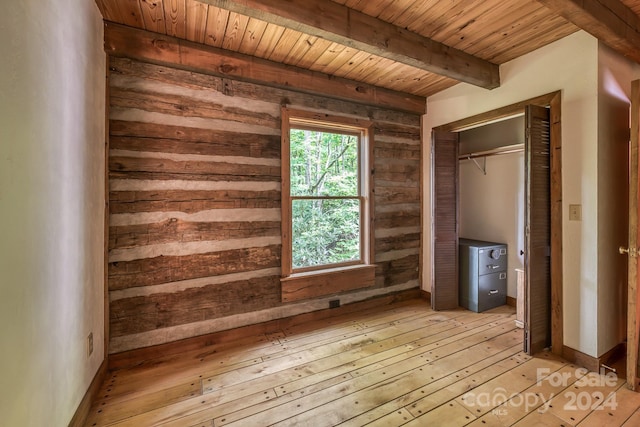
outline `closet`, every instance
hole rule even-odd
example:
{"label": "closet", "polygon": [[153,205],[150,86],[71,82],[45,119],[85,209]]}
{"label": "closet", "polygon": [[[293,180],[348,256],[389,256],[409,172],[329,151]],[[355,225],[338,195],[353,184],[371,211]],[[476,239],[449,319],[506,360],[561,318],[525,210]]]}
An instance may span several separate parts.
{"label": "closet", "polygon": [[[500,239],[511,247],[512,260],[508,268],[513,274],[508,294],[524,300],[524,351],[530,355],[550,346],[555,354],[562,354],[562,225],[560,109],[560,92],[554,92],[543,96],[433,128],[431,148],[432,260],[431,305],[434,310],[447,310],[459,306],[459,279],[458,251],[459,237],[492,240]],[[514,134],[507,130],[508,120],[521,118],[524,110],[524,127],[514,122],[515,135],[524,135],[524,151],[521,151],[520,138],[507,137]],[[524,292],[517,296],[515,267],[522,265],[524,272]],[[505,173],[509,166],[505,161],[514,154],[521,158],[510,165],[516,171],[509,174]],[[513,232],[499,236],[509,223]],[[491,131],[489,138],[479,137],[485,131]],[[464,201],[469,193],[474,199]],[[470,175],[471,171],[480,175]]]}
{"label": "closet", "polygon": [[[524,115],[514,117],[458,132],[459,136],[459,238],[464,238],[499,243],[507,245],[507,297],[514,306],[519,297],[522,301],[524,289],[518,289],[518,274],[522,274],[524,266],[525,224],[525,179],[524,144],[525,130]],[[518,314],[518,320],[522,323],[524,314],[521,308]]]}

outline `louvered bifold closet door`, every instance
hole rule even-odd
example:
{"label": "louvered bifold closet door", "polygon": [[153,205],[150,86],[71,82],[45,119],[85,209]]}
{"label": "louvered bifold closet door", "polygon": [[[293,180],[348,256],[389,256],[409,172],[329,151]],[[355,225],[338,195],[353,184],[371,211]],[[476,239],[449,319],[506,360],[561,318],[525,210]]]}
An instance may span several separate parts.
{"label": "louvered bifold closet door", "polygon": [[431,291],[431,303],[434,310],[454,309],[458,307],[458,134],[453,132],[433,131],[432,162],[433,225],[433,281]]}
{"label": "louvered bifold closet door", "polygon": [[549,109],[537,106],[527,106],[525,110],[526,121],[525,150],[525,210],[526,220],[524,265],[525,263],[525,286],[526,294],[525,317],[525,336],[524,351],[529,354],[534,354],[551,345],[551,314],[550,299],[551,295],[550,262],[550,124]]}

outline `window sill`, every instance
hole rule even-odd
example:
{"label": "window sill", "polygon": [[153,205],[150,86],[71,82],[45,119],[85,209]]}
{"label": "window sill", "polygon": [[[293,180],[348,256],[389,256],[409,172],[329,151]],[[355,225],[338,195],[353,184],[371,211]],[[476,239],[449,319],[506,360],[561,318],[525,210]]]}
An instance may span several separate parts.
{"label": "window sill", "polygon": [[289,302],[325,296],[351,290],[372,287],[375,283],[375,270],[376,266],[372,264],[336,268],[293,274],[287,277],[281,279],[281,294],[282,302]]}

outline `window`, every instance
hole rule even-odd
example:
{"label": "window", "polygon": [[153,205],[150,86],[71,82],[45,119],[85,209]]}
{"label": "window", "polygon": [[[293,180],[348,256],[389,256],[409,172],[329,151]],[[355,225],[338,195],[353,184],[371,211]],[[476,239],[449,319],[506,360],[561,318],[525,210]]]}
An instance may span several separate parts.
{"label": "window", "polygon": [[[316,289],[313,296],[339,292],[342,288],[370,286],[373,282],[373,268],[370,264],[372,254],[370,234],[371,226],[371,152],[371,122],[339,116],[332,116],[283,108],[282,145],[282,232],[283,242],[282,269],[284,280],[301,278],[309,283],[311,277],[340,273],[354,283],[350,285],[344,284],[326,285],[324,289]],[[367,280],[356,280],[362,273],[363,267],[366,271]],[[321,280],[326,283],[326,276]]]}

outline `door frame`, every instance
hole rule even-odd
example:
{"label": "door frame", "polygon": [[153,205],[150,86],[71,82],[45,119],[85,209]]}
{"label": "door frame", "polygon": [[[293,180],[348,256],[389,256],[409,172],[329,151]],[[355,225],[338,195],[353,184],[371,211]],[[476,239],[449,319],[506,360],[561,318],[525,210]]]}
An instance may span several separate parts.
{"label": "door frame", "polygon": [[550,209],[551,223],[551,347],[552,353],[561,356],[563,352],[563,309],[562,232],[562,168],[561,109],[561,90],[550,93],[516,103],[433,128],[433,130],[455,132],[503,119],[523,113],[526,105],[536,105],[550,108],[550,114],[551,188],[551,205]]}
{"label": "door frame", "polygon": [[[639,182],[640,106],[640,80],[633,80],[631,85],[630,131],[629,146],[629,233],[627,250],[632,247],[636,253],[640,242],[639,227],[640,219],[638,218],[640,201],[638,191]],[[640,342],[640,308],[638,288],[639,272],[637,256],[628,255],[627,320],[627,332],[626,377],[628,388],[634,391],[638,391],[638,361]]]}

